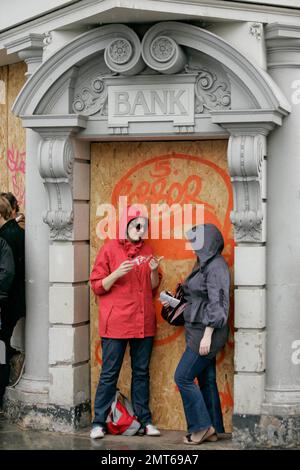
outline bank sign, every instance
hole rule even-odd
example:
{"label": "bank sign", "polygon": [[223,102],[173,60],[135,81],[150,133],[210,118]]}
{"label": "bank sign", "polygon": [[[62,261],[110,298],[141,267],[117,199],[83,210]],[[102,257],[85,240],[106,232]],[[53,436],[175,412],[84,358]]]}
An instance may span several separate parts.
{"label": "bank sign", "polygon": [[[194,126],[194,84],[195,78],[192,76],[185,76],[186,81],[180,81],[172,82],[170,77],[153,76],[153,83],[128,83],[128,77],[122,86],[116,81],[108,84],[108,125],[111,127],[126,127],[132,122],[172,121],[175,126]],[[144,77],[140,76],[139,79]]]}

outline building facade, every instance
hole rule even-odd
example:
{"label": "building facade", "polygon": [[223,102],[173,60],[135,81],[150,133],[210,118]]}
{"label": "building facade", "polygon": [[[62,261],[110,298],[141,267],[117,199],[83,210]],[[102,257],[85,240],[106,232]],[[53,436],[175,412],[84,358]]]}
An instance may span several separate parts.
{"label": "building facade", "polygon": [[[300,113],[300,2],[296,0],[280,1],[176,1],[162,0],[148,1],[115,0],[48,1],[47,5],[31,0],[22,12],[16,0],[7,11],[3,0],[0,27],[0,66],[7,67],[27,65],[26,80],[8,113],[18,118],[25,130],[26,172],[26,275],[27,313],[25,333],[26,367],[20,382],[6,392],[6,413],[29,427],[65,431],[89,424],[97,358],[100,354],[95,331],[94,300],[90,299],[88,282],[90,267],[100,243],[97,237],[97,206],[103,202],[114,202],[117,196],[132,193],[133,176],[145,183],[134,188],[140,197],[145,187],[156,183],[161,170],[173,172],[165,184],[183,186],[192,176],[202,178],[203,190],[208,220],[218,220],[223,231],[228,229],[228,256],[234,273],[234,371],[227,365],[233,384],[233,407],[227,429],[233,431],[233,438],[243,446],[297,446],[300,441],[300,344],[299,291],[300,224],[297,217],[300,206],[300,165],[298,155]],[[183,346],[178,337],[168,351],[158,347],[167,344],[166,337],[179,334],[162,326],[155,358],[168,371],[170,351]],[[182,275],[191,261],[179,256],[180,247],[174,245],[164,269]],[[182,422],[167,422],[167,408],[157,406],[157,421],[173,428],[182,427]],[[153,367],[152,376],[159,382],[159,367]],[[169,248],[162,244],[156,248],[162,254]],[[163,377],[158,386],[160,393],[166,385]],[[6,93],[2,79],[2,103]]]}

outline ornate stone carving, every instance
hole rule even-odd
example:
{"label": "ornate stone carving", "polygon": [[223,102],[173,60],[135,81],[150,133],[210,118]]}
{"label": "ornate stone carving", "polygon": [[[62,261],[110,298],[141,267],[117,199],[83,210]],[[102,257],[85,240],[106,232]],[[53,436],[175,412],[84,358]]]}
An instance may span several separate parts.
{"label": "ornate stone carving", "polygon": [[115,64],[119,65],[120,64],[124,64],[128,62],[132,56],[133,50],[131,45],[129,41],[125,39],[117,39],[113,41],[112,42],[107,49],[107,55],[111,61]]}
{"label": "ornate stone carving", "polygon": [[262,34],[263,28],[261,23],[252,23],[249,28],[250,35],[254,37],[258,40],[260,41],[262,38]]}
{"label": "ornate stone carving", "polygon": [[73,211],[68,212],[62,211],[48,211],[43,215],[43,220],[50,228],[50,238],[53,240],[70,240],[72,235],[73,227],[73,222],[74,216]]}
{"label": "ornate stone carving", "polygon": [[53,36],[51,31],[47,32],[44,33],[43,45],[44,43],[44,48],[48,46],[52,43],[53,39]]}
{"label": "ornate stone carving", "polygon": [[44,222],[48,224],[50,228],[50,238],[53,240],[72,240],[73,224],[73,178],[74,152],[71,141],[68,137],[58,136],[55,138],[47,138],[41,143],[40,150],[40,154],[39,169],[47,192],[49,203],[49,208],[43,215]]}
{"label": "ornate stone carving", "polygon": [[172,58],[176,52],[176,44],[174,40],[165,36],[159,36],[153,40],[150,46],[150,52],[153,58],[159,62],[166,62],[172,59]]}
{"label": "ornate stone carving", "polygon": [[205,111],[213,111],[223,109],[230,109],[231,101],[231,93],[229,85],[225,81],[220,81],[215,72],[210,72],[207,68],[187,65],[185,65],[185,73],[197,73],[197,76],[195,84],[195,113],[198,114],[205,113]]}
{"label": "ornate stone carving", "polygon": [[100,115],[107,115],[107,88],[105,82],[105,75],[100,75],[93,79],[88,86],[83,86],[80,90],[75,96],[73,102],[72,107],[75,113],[78,114],[89,116],[93,115],[100,111]]}
{"label": "ornate stone carving", "polygon": [[168,74],[173,74],[177,73],[183,69],[186,62],[186,56],[183,48],[171,37],[166,34],[161,34],[160,27],[156,25],[147,31],[142,41],[142,55],[145,62],[152,69],[161,73]]}
{"label": "ornate stone carving", "polygon": [[232,135],[229,140],[228,155],[229,170],[231,177],[234,194],[235,207],[231,214],[231,220],[235,228],[235,237],[237,242],[262,242],[262,223],[263,219],[262,198],[262,173],[264,157],[266,152],[266,136],[257,134],[258,135]]}
{"label": "ornate stone carving", "polygon": [[141,56],[141,46],[139,38],[134,31],[127,28],[123,33],[124,35],[113,39],[106,47],[104,53],[104,57],[106,64],[112,72],[128,75],[134,75],[140,73],[145,68],[145,64]]}

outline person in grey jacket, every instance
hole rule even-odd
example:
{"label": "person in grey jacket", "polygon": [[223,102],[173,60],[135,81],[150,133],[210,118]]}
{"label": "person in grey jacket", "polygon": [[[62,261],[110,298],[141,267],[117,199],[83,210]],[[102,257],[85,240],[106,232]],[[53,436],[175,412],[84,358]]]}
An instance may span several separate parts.
{"label": "person in grey jacket", "polygon": [[[184,296],[188,303],[184,311],[186,339],[186,348],[175,372],[175,380],[182,398],[188,429],[188,433],[184,440],[185,444],[199,444],[207,440],[212,441],[218,440],[216,432],[224,432],[223,422],[220,401],[216,381],[216,355],[225,345],[228,338],[229,329],[228,325],[230,278],[229,268],[221,254],[224,247],[223,235],[214,224],[203,224],[192,228],[186,235],[197,257],[197,261],[192,271],[183,284]],[[199,386],[194,382],[197,377]]]}

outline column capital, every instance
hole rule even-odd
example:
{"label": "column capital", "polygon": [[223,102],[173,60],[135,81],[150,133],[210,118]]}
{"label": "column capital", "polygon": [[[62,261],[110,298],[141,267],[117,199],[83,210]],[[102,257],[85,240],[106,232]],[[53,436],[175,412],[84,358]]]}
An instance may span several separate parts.
{"label": "column capital", "polygon": [[28,78],[33,74],[36,69],[42,62],[43,49],[44,45],[43,43],[44,35],[33,33],[29,34],[11,42],[4,45],[4,46],[8,54],[17,53],[22,60],[24,60],[27,65],[27,71],[25,75]]}
{"label": "column capital", "polygon": [[267,51],[267,61],[268,69],[292,67],[300,68],[300,26],[292,25],[286,25],[278,23],[267,24],[265,31],[265,35]]}
{"label": "column capital", "polygon": [[265,29],[266,39],[270,40],[283,39],[296,40],[295,44],[299,43],[300,42],[296,42],[300,39],[300,26],[298,25],[285,24],[275,23],[271,23],[267,25],[266,25]]}
{"label": "column capital", "polygon": [[78,133],[81,130],[86,128],[88,117],[78,114],[58,115],[53,114],[49,115],[37,115],[19,116],[22,120],[22,127],[29,128],[37,132],[44,138],[52,138],[58,136],[64,136],[68,137],[69,135]]}
{"label": "column capital", "polygon": [[228,131],[230,135],[256,135],[258,134],[267,136],[272,129],[277,125],[282,125],[282,118],[288,114],[288,111],[281,108],[277,110],[269,110],[259,109],[241,110],[215,111],[211,111],[211,119],[214,124],[219,124]]}

